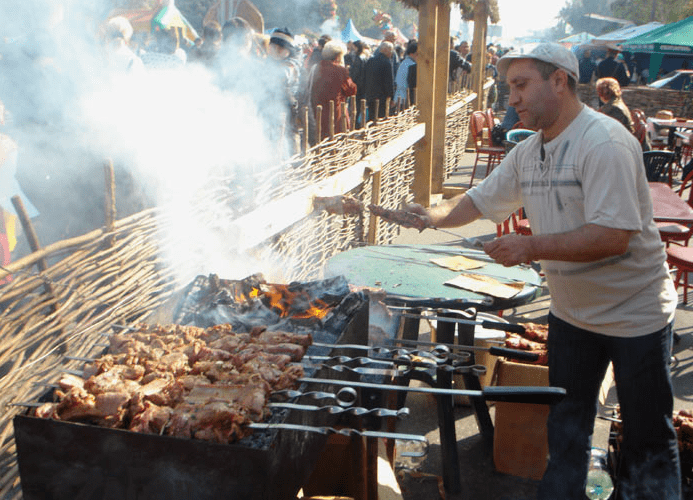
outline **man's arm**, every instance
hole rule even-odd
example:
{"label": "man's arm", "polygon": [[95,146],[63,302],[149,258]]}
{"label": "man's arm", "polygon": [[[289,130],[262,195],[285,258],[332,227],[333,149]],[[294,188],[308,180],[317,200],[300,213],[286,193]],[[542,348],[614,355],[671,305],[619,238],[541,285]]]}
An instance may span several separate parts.
{"label": "man's arm", "polygon": [[589,262],[624,254],[627,250],[630,237],[633,231],[610,228],[593,224],[588,224],[569,232],[555,234],[526,236],[516,235],[508,235],[497,239],[484,245],[485,252],[495,260],[506,266],[511,266],[536,260],[550,260],[580,262]]}
{"label": "man's arm", "polygon": [[419,204],[411,204],[404,208],[410,212],[423,216],[426,221],[433,227],[447,228],[463,226],[476,220],[482,215],[473,202],[466,194],[462,194],[445,201],[427,210]]}

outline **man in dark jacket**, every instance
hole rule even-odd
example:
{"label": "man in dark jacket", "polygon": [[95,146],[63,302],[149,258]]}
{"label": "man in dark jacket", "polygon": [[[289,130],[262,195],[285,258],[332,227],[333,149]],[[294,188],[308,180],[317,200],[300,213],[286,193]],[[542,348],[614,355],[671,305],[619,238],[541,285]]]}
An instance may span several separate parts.
{"label": "man in dark jacket", "polygon": [[[394,84],[391,59],[394,48],[391,42],[383,41],[374,55],[367,61],[365,69],[365,95],[368,105],[368,119],[371,120],[376,116],[376,111],[378,117],[385,117],[386,111],[386,100],[394,98]],[[376,100],[380,102],[377,110],[376,108]]]}
{"label": "man in dark jacket", "polygon": [[615,78],[619,83],[621,87],[627,86],[630,79],[628,74],[624,65],[616,61],[616,58],[618,51],[614,49],[607,49],[607,57],[597,65],[595,75],[597,79],[608,77]]}

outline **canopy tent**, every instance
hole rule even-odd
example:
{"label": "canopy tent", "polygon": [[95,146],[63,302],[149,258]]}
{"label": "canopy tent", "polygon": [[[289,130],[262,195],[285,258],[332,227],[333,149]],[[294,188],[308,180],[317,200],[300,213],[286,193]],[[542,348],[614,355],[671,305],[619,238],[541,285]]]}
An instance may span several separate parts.
{"label": "canopy tent", "polygon": [[616,44],[622,43],[636,37],[644,34],[664,25],[659,22],[651,22],[640,26],[633,25],[625,27],[597,36],[590,40],[590,45],[604,46],[616,48]]}
{"label": "canopy tent", "polygon": [[664,25],[619,44],[621,50],[636,53],[650,54],[649,74],[652,78],[658,73],[665,55],[688,56],[693,56],[693,16],[677,22]]}
{"label": "canopy tent", "polygon": [[573,45],[583,44],[595,38],[595,36],[589,33],[585,32],[579,32],[581,33],[574,34],[564,38],[557,42],[568,47],[569,48]]}
{"label": "canopy tent", "polygon": [[352,19],[350,18],[341,34],[341,40],[345,43],[363,39],[362,35],[358,31],[355,26]]}

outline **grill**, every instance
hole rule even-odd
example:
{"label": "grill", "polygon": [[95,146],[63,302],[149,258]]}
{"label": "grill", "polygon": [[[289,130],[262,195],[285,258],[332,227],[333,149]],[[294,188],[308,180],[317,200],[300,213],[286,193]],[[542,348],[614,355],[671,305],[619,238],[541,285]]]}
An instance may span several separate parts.
{"label": "grill", "polygon": [[[304,374],[299,389],[289,394],[290,404],[272,408],[270,418],[261,424],[250,424],[255,433],[229,445],[160,435],[145,434],[78,423],[20,415],[13,420],[24,499],[118,498],[175,499],[294,499],[299,489],[306,484],[331,433],[356,436],[408,439],[425,443],[424,437],[379,431],[386,423],[391,432],[393,419],[407,413],[401,397],[393,410],[393,399],[384,395],[414,391],[435,394],[438,404],[441,440],[446,451],[443,474],[446,489],[454,493],[459,487],[459,471],[456,450],[452,404],[453,395],[469,396],[473,401],[482,433],[493,434],[485,400],[551,403],[563,396],[556,388],[488,387],[482,390],[477,379],[483,368],[475,365],[468,345],[460,352],[451,352],[450,346],[427,350],[394,346],[368,347],[369,299],[361,292],[352,292],[342,276],[317,282],[268,285],[260,275],[236,281],[211,276],[194,279],[170,313],[176,323],[205,327],[229,323],[235,332],[246,332],[261,326],[269,330],[312,334],[313,342],[303,358]],[[352,390],[355,405],[315,409],[315,392],[339,395]],[[462,375],[469,390],[452,390],[452,375]],[[406,387],[411,378],[425,382],[430,388]],[[312,405],[310,411],[295,405]],[[51,401],[50,391],[43,399]]]}
{"label": "grill", "polygon": [[[77,423],[19,415],[13,420],[24,499],[128,498],[167,499],[293,499],[310,474],[329,433],[274,429],[260,430],[234,444],[220,444],[190,439],[144,434]],[[260,324],[276,330],[311,333],[316,344],[366,344],[368,328],[368,301],[362,293],[351,293],[343,279],[287,285],[288,292],[295,295],[295,303],[285,315],[259,297],[247,300],[252,289],[268,291],[272,289],[258,275],[239,281],[224,280],[212,276],[197,278],[185,291],[173,314],[178,322],[206,326],[229,321],[239,333]],[[347,412],[339,414],[273,409],[268,423],[330,428],[345,426],[354,429],[362,428],[362,419]],[[347,380],[357,378],[353,373],[335,373],[325,368],[305,367],[306,376]],[[330,310],[321,318],[298,313],[317,301]],[[337,393],[341,387],[328,384],[304,384],[299,390]],[[306,356],[328,356],[332,349],[315,345],[308,349]],[[316,404],[311,397],[293,399],[295,403]],[[348,355],[356,353],[348,349],[339,352]],[[43,399],[50,400],[53,394],[47,393]]]}

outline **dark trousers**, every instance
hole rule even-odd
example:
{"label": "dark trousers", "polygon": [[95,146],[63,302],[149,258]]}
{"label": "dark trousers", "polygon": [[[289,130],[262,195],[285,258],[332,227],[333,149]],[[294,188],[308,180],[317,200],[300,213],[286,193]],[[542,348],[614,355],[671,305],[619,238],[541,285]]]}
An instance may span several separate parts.
{"label": "dark trousers", "polygon": [[594,424],[598,402],[598,395],[609,361],[613,362],[615,379],[623,426],[622,458],[617,471],[617,486],[620,500],[672,500],[681,498],[681,480],[677,440],[672,421],[673,395],[669,367],[671,351],[671,324],[655,333],[633,338],[618,338],[593,333],[575,327],[549,314],[549,377],[551,385],[566,388],[567,397],[552,408],[547,422],[550,460],[539,488],[538,500],[583,500]]}

